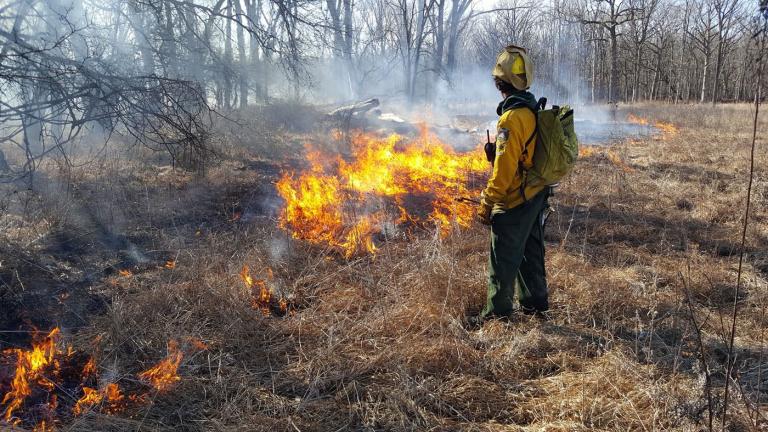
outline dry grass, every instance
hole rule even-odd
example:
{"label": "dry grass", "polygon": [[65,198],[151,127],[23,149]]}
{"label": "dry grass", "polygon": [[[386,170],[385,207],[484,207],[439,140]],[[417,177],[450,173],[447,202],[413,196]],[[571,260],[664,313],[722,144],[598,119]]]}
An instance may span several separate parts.
{"label": "dry grass", "polygon": [[[229,150],[237,159],[224,162],[201,179],[177,173],[124,168],[117,189],[129,204],[121,213],[127,235],[148,250],[157,250],[176,259],[175,270],[149,268],[125,279],[113,275],[94,279],[87,288],[109,302],[70,338],[82,349],[93,346],[104,378],[119,381],[163,356],[168,339],[199,338],[209,349],[185,357],[181,369],[183,380],[170,392],[156,395],[151,403],[118,417],[92,414],[68,422],[65,430],[116,430],[326,431],[343,430],[596,431],[704,430],[707,416],[702,362],[683,288],[689,286],[696,322],[701,323],[717,412],[721,407],[727,319],[736,279],[735,268],[746,181],[749,120],[749,106],[633,106],[625,111],[679,125],[679,134],[618,144],[610,149],[629,169],[622,170],[602,149],[582,159],[555,199],[558,209],[549,224],[547,258],[553,308],[549,322],[520,316],[511,322],[492,322],[472,332],[463,326],[465,315],[481,308],[485,296],[487,231],[479,226],[442,239],[426,232],[407,244],[395,241],[384,245],[376,257],[345,260],[329,251],[294,241],[275,227],[271,183],[278,168],[240,148]],[[728,420],[729,430],[766,430],[768,371],[759,372],[765,352],[766,306],[768,302],[768,158],[764,140],[759,143],[754,209],[748,237],[745,293],[741,293],[737,340],[737,389]],[[251,294],[237,276],[243,264],[298,306],[288,317],[266,317],[249,305]],[[51,229],[16,220],[16,242],[31,231]],[[99,176],[82,179],[83,184],[99,184]]]}

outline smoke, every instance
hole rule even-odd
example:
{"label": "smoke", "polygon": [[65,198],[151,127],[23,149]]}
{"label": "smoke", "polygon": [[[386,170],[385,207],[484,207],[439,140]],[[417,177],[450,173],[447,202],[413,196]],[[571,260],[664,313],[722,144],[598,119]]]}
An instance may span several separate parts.
{"label": "smoke", "polygon": [[285,237],[273,236],[267,248],[271,262],[275,263],[279,263],[284,262],[287,257],[288,251],[288,242]]}

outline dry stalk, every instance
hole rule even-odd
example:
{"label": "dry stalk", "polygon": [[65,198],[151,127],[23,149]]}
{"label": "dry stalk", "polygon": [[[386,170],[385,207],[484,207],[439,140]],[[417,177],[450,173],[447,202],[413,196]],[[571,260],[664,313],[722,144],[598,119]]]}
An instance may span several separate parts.
{"label": "dry stalk", "polygon": [[[707,399],[708,417],[708,430],[713,432],[713,424],[714,412],[711,388],[711,375],[708,364],[708,360],[701,333],[701,327],[696,319],[689,288],[687,280],[683,277],[682,273],[678,273],[683,285],[684,292],[686,296],[686,301],[690,316],[692,322],[696,333],[699,353],[705,376],[705,395]],[[690,264],[688,264],[688,274],[690,278]]]}
{"label": "dry stalk", "polygon": [[725,432],[729,400],[729,389],[730,379],[735,361],[734,356],[734,342],[737,324],[738,308],[738,299],[741,287],[743,264],[747,230],[748,225],[755,166],[755,153],[759,110],[761,98],[762,82],[763,56],[761,55],[757,59],[758,63],[756,89],[754,101],[754,114],[752,128],[752,136],[750,154],[750,165],[745,207],[740,246],[737,279],[737,284],[734,295],[732,310],[731,324],[727,358],[723,413],[721,428]]}
{"label": "dry stalk", "polygon": [[[757,386],[755,400],[756,400],[754,426],[757,428],[760,415],[759,403],[762,389],[762,380],[763,364],[765,351],[764,347],[766,328],[763,326],[760,333],[759,343],[760,349],[758,359]],[[760,322],[765,322],[766,312],[766,296],[764,295],[762,299],[762,305],[760,317]]]}

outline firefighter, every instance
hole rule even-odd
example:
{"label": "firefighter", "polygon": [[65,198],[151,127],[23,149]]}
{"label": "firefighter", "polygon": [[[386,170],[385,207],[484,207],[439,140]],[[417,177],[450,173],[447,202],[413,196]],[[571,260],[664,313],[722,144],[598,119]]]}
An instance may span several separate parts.
{"label": "firefighter", "polygon": [[524,48],[509,45],[499,54],[492,73],[495,84],[503,97],[497,108],[498,119],[496,140],[489,158],[493,164],[493,171],[486,188],[482,193],[477,215],[480,221],[491,228],[489,271],[489,281],[486,306],[479,315],[469,319],[471,325],[477,325],[490,318],[498,317],[505,318],[513,312],[513,302],[516,290],[521,310],[527,314],[543,315],[548,309],[548,297],[545,270],[542,214],[548,208],[547,199],[549,191],[546,186],[528,186],[525,182],[525,170],[531,167],[536,140],[536,112],[538,108],[536,97],[528,91],[533,81],[533,66]]}

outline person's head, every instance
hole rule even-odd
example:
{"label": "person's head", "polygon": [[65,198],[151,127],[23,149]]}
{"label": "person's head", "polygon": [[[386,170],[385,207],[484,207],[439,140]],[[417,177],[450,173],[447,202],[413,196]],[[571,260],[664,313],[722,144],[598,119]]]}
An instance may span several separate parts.
{"label": "person's head", "polygon": [[496,64],[492,72],[497,89],[506,97],[511,94],[516,90],[520,91],[529,89],[533,81],[533,76],[534,72],[532,63],[528,57],[525,49],[512,45],[508,45],[497,57]]}

